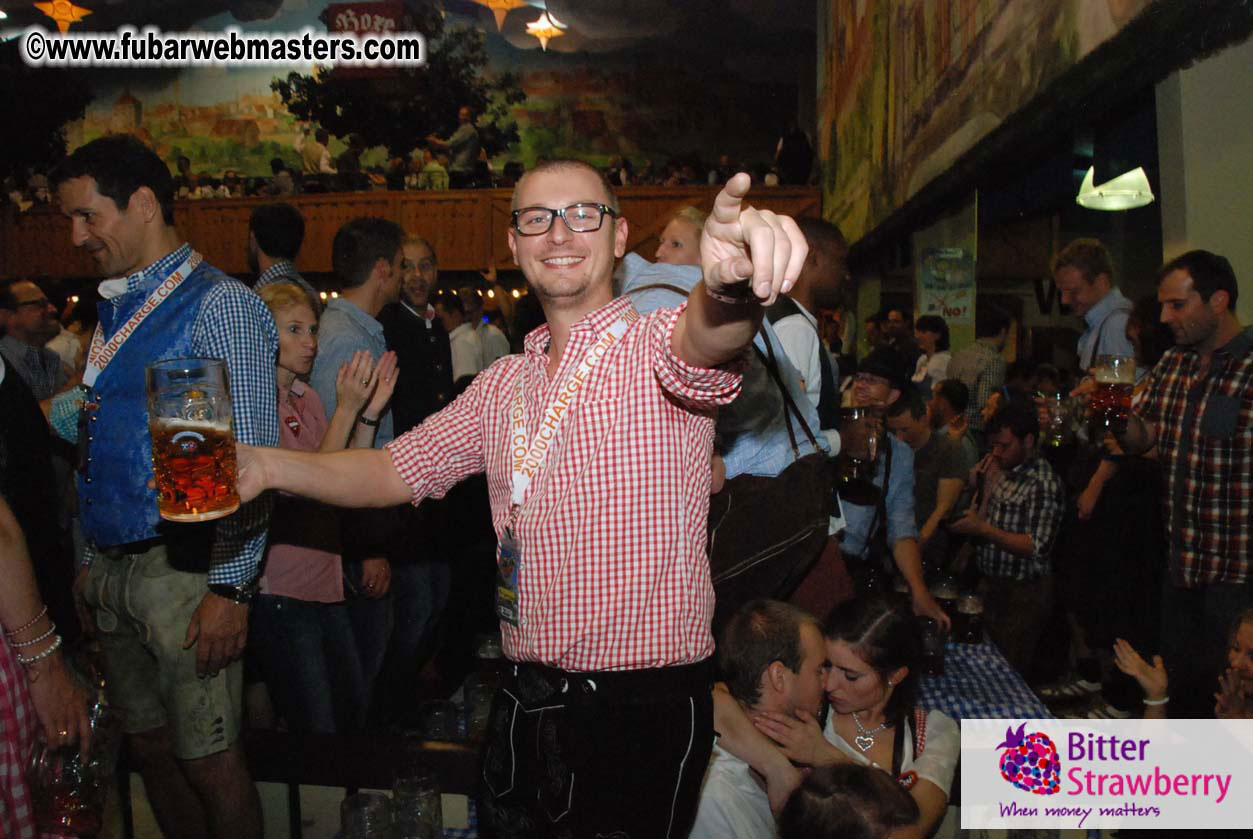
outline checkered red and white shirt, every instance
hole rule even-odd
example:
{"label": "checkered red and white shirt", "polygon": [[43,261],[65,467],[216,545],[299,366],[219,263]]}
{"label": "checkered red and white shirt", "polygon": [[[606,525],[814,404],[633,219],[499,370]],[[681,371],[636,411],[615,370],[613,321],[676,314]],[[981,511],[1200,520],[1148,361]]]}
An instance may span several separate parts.
{"label": "checkered red and white shirt", "polygon": [[33,839],[36,835],[34,811],[26,778],[27,764],[35,738],[37,722],[35,711],[28,691],[27,678],[6,639],[0,637],[0,837],[7,839]]}
{"label": "checkered red and white shirt", "polygon": [[1175,585],[1187,588],[1218,583],[1243,584],[1251,577],[1253,558],[1253,328],[1248,328],[1213,353],[1209,372],[1201,378],[1199,354],[1191,348],[1171,347],[1149,374],[1136,404],[1136,412],[1156,430],[1159,453],[1167,475],[1166,518],[1169,547],[1169,572]]}
{"label": "checkered red and white shirt", "polygon": [[[514,533],[522,554],[519,578],[520,626],[502,624],[504,648],[509,658],[575,671],[626,670],[694,663],[711,656],[714,648],[710,627],[714,599],[705,545],[715,408],[733,400],[741,388],[738,372],[691,367],[672,354],[671,336],[680,311],[662,309],[636,320],[596,366],[582,386],[521,509]],[[486,470],[495,531],[500,536],[510,513],[510,410],[521,383],[528,435],[536,433],[542,413],[600,335],[633,305],[621,297],[574,324],[556,376],[547,377],[549,330],[544,326],[527,335],[524,354],[507,356],[479,375],[461,397],[388,446],[396,469],[413,490],[414,499],[441,497],[462,478]]]}

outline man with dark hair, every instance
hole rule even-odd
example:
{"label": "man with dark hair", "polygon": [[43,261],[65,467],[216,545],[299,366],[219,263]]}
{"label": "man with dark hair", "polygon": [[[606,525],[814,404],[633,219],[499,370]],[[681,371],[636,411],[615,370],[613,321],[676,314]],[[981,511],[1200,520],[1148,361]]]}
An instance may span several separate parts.
{"label": "man with dark hair", "polygon": [[302,214],[293,206],[284,202],[259,206],[252,211],[249,223],[248,262],[250,269],[256,276],[255,290],[275,282],[295,282],[309,295],[315,315],[321,315],[322,301],[317,291],[299,273],[294,264],[303,242],[305,228]]}
{"label": "man with dark hair", "polygon": [[306,176],[332,175],[336,172],[332,164],[328,147],[329,139],[329,133],[324,129],[318,128],[312,136],[304,135],[298,149],[302,157],[303,171]]}
{"label": "man with dark hair", "polygon": [[968,388],[969,396],[966,415],[970,431],[979,437],[983,430],[983,409],[992,394],[1006,383],[1007,364],[1001,354],[1007,341],[1010,322],[1009,315],[997,305],[985,303],[977,307],[975,328],[976,342],[954,353],[949,363],[947,375],[960,381]]}
{"label": "man with dark hair", "polygon": [[961,381],[954,379],[945,379],[937,384],[928,403],[928,409],[932,427],[956,443],[961,448],[963,460],[978,461],[979,447],[969,430],[966,414],[969,396],[968,388]]}
{"label": "man with dark hair", "polygon": [[986,430],[990,452],[976,469],[980,490],[976,493],[975,507],[949,526],[953,532],[976,539],[976,562],[983,575],[980,585],[989,635],[1017,670],[1028,676],[1036,646],[1050,614],[1053,591],[1053,548],[1062,518],[1064,493],[1060,479],[1038,451],[1039,424],[1033,404],[1024,400],[1006,402],[989,420]]}
{"label": "man with dark hair", "polygon": [[866,318],[864,322],[864,347],[866,355],[878,348],[886,339],[886,314],[881,311],[877,311]]}
{"label": "man with dark hair", "polygon": [[360,449],[323,456],[280,449],[240,447],[243,498],[271,488],[310,495],[332,504],[383,506],[441,495],[463,478],[486,470],[500,552],[496,595],[505,655],[513,665],[495,701],[485,747],[485,794],[478,808],[481,830],[517,837],[621,835],[662,839],[687,836],[712,743],[712,591],[706,549],[715,408],[736,398],[740,376],[724,366],[739,357],[760,327],[764,307],[795,282],[808,248],[792,220],[743,205],[751,180],[741,172],[718,194],[703,234],[703,275],[682,307],[639,316],[629,298],[613,297],[613,263],[625,253],[630,229],[601,173],[583,162],[546,161],[525,174],[515,188],[508,238],[512,254],[544,309],[548,324],[528,334],[524,353],[504,358],[479,376],[453,403],[381,452]]}
{"label": "man with dark hair", "polygon": [[[728,621],[718,645],[718,660],[728,691],[746,713],[774,712],[805,722],[817,719],[823,703],[826,673],[829,666],[822,631],[815,618],[794,606],[773,600],[754,600],[741,607]],[[690,839],[771,839],[775,834],[775,825],[766,793],[746,762],[715,745],[701,790],[696,820]]]}
{"label": "man with dark hair", "polygon": [[103,137],[81,147],[62,163],[54,177],[62,212],[70,219],[72,243],[90,254],[102,276],[100,320],[83,377],[83,385],[53,399],[53,418],[78,415],[78,422],[56,423],[58,433],[79,443],[79,516],[88,546],[75,588],[92,609],[105,655],[105,674],[111,703],[124,710],[132,760],[138,766],[160,827],[166,835],[260,836],[259,805],[238,740],[242,715],[240,655],[247,635],[249,601],[255,592],[269,517],[269,498],[243,504],[237,512],[209,524],[173,524],[158,517],[144,385],[144,364],[154,359],[191,356],[224,359],[228,370],[235,437],[243,444],[278,445],[275,364],[279,338],[269,310],[253,292],[205,263],[173,228],[172,180],[168,169],[151,150],[129,135]]}
{"label": "man with dark hair", "polygon": [[806,392],[818,412],[820,427],[826,432],[833,456],[839,452],[839,373],[834,360],[822,342],[817,320],[818,311],[837,307],[852,279],[846,264],[848,245],[837,227],[821,219],[803,218],[796,221],[809,246],[809,254],[796,284],[770,308],[766,316],[793,366],[800,372]]}
{"label": "man with dark hair", "polygon": [[281,158],[275,157],[270,160],[270,166],[272,173],[272,177],[265,189],[265,194],[278,197],[294,195],[296,191],[296,184],[291,172]]}
{"label": "man with dark hair", "polygon": [[881,346],[861,361],[851,389],[851,406],[871,409],[871,415],[855,424],[846,425],[842,435],[849,444],[848,456],[873,459],[872,482],[878,491],[877,498],[859,503],[848,497],[841,499],[847,527],[842,535],[841,550],[850,573],[860,588],[880,588],[887,580],[887,574],[893,569],[907,584],[915,614],[934,618],[947,626],[950,620],[931,595],[924,580],[914,502],[914,456],[911,447],[892,434],[881,440],[877,451],[865,450],[866,428],[882,431],[882,418],[911,386],[908,367],[901,354],[891,347]]}
{"label": "man with dark hair", "polygon": [[28,280],[19,279],[0,283],[0,337],[0,349],[11,369],[21,376],[38,401],[48,400],[66,385],[67,374],[58,354],[44,345],[59,333],[59,325],[56,308],[37,284]]}
{"label": "man with dark hair", "polygon": [[[310,379],[330,420],[337,407],[336,381],[339,369],[361,351],[369,352],[376,364],[388,349],[382,323],[377,319],[384,306],[399,301],[401,282],[405,274],[402,228],[391,221],[376,218],[358,218],[341,225],[332,242],[332,266],[342,288],[338,297],[330,299],[320,320],[318,349]],[[388,643],[388,602],[383,600],[391,588],[391,567],[387,558],[399,521],[393,510],[351,511],[344,515],[345,572],[355,596],[350,602],[350,611],[367,685],[371,693],[382,666]],[[356,422],[376,427],[374,449],[380,449],[395,437],[391,406],[377,416],[360,415]]]}
{"label": "man with dark hair", "polygon": [[899,351],[905,359],[911,370],[915,368],[919,357],[923,354],[914,335],[912,313],[900,308],[888,309],[885,323],[887,343]]}
{"label": "man with dark hair", "polygon": [[1250,564],[1253,560],[1253,362],[1253,329],[1242,327],[1235,312],[1240,287],[1228,259],[1207,251],[1193,250],[1170,261],[1159,271],[1158,294],[1162,321],[1170,327],[1176,341],[1149,374],[1119,444],[1131,455],[1155,448],[1164,468],[1168,562],[1162,602],[1162,653],[1171,676],[1173,717],[1209,716],[1214,673],[1222,671],[1227,628],[1250,603]]}
{"label": "man with dark hair", "polygon": [[976,452],[966,450],[955,440],[942,433],[934,433],[928,405],[915,387],[908,387],[896,402],[889,406],[886,423],[888,428],[914,451],[914,484],[915,518],[918,528],[918,540],[926,568],[937,569],[945,559],[948,545],[947,531],[939,525],[955,507],[977,458]]}
{"label": "man with dark hair", "polygon": [[452,374],[455,386],[462,387],[482,370],[482,346],[479,334],[472,323],[467,321],[464,303],[454,291],[438,295],[435,301],[436,312],[449,337],[452,362]]}
{"label": "man with dark hair", "polygon": [[480,368],[485,369],[498,359],[510,353],[509,339],[494,325],[486,321],[484,316],[483,293],[479,288],[467,285],[460,288],[457,293],[464,306],[466,319],[474,328],[479,338],[481,347],[481,359]]}

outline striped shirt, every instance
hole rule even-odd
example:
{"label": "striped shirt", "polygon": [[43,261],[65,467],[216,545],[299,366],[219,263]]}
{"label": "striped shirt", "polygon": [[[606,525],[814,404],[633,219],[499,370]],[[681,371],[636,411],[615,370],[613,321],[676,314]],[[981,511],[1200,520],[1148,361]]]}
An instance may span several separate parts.
{"label": "striped shirt", "polygon": [[[577,671],[626,670],[688,664],[709,658],[715,649],[710,629],[714,598],[706,549],[714,411],[738,395],[741,376],[728,370],[692,368],[672,353],[671,336],[680,311],[661,309],[637,319],[585,378],[522,507],[513,532],[520,548],[519,625],[502,624],[505,653],[512,659]],[[535,435],[541,416],[603,332],[633,306],[628,298],[618,298],[573,325],[556,376],[547,377],[549,330],[544,326],[527,335],[523,354],[504,357],[478,376],[461,397],[388,446],[395,468],[413,491],[413,498],[440,497],[463,478],[486,470],[494,528],[499,537],[510,515],[512,407],[521,389],[527,434]]]}
{"label": "striped shirt", "polygon": [[1248,581],[1253,552],[1253,327],[1248,328],[1213,353],[1209,371],[1202,376],[1199,355],[1193,348],[1171,347],[1149,374],[1135,410],[1155,430],[1160,459],[1167,476],[1166,519],[1169,548],[1169,572],[1175,585],[1188,588],[1218,583],[1239,584]]}

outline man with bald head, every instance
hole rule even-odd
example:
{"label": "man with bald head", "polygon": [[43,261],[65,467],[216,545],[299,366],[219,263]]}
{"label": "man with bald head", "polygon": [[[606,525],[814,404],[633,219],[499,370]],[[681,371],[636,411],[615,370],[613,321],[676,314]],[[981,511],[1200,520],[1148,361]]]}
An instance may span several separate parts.
{"label": "man with bald head", "polygon": [[613,298],[613,262],[625,253],[629,229],[611,189],[597,170],[579,161],[551,161],[528,172],[515,188],[508,238],[512,254],[542,306],[548,323],[528,334],[524,349],[483,371],[456,401],[381,452],[357,450],[325,456],[241,446],[241,491],[247,498],[271,487],[343,505],[384,505],[442,496],[462,478],[486,470],[499,551],[496,597],[505,654],[515,666],[493,708],[485,754],[486,794],[479,811],[482,828],[491,835],[686,837],[712,744],[712,591],[706,547],[714,413],[738,394],[737,359],[754,337],[766,305],[794,283],[808,249],[793,220],[742,205],[751,180],[741,172],[720,192],[702,238],[702,276],[683,307],[639,315],[628,298]]}

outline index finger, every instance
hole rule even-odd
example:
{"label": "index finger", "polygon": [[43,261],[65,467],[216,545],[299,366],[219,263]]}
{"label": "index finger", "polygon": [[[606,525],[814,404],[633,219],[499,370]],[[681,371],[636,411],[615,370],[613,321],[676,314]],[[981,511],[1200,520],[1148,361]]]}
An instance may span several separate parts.
{"label": "index finger", "polygon": [[715,198],[710,220],[719,224],[732,224],[736,222],[741,211],[743,199],[747,194],[751,186],[751,177],[746,173],[740,172],[730,178]]}

